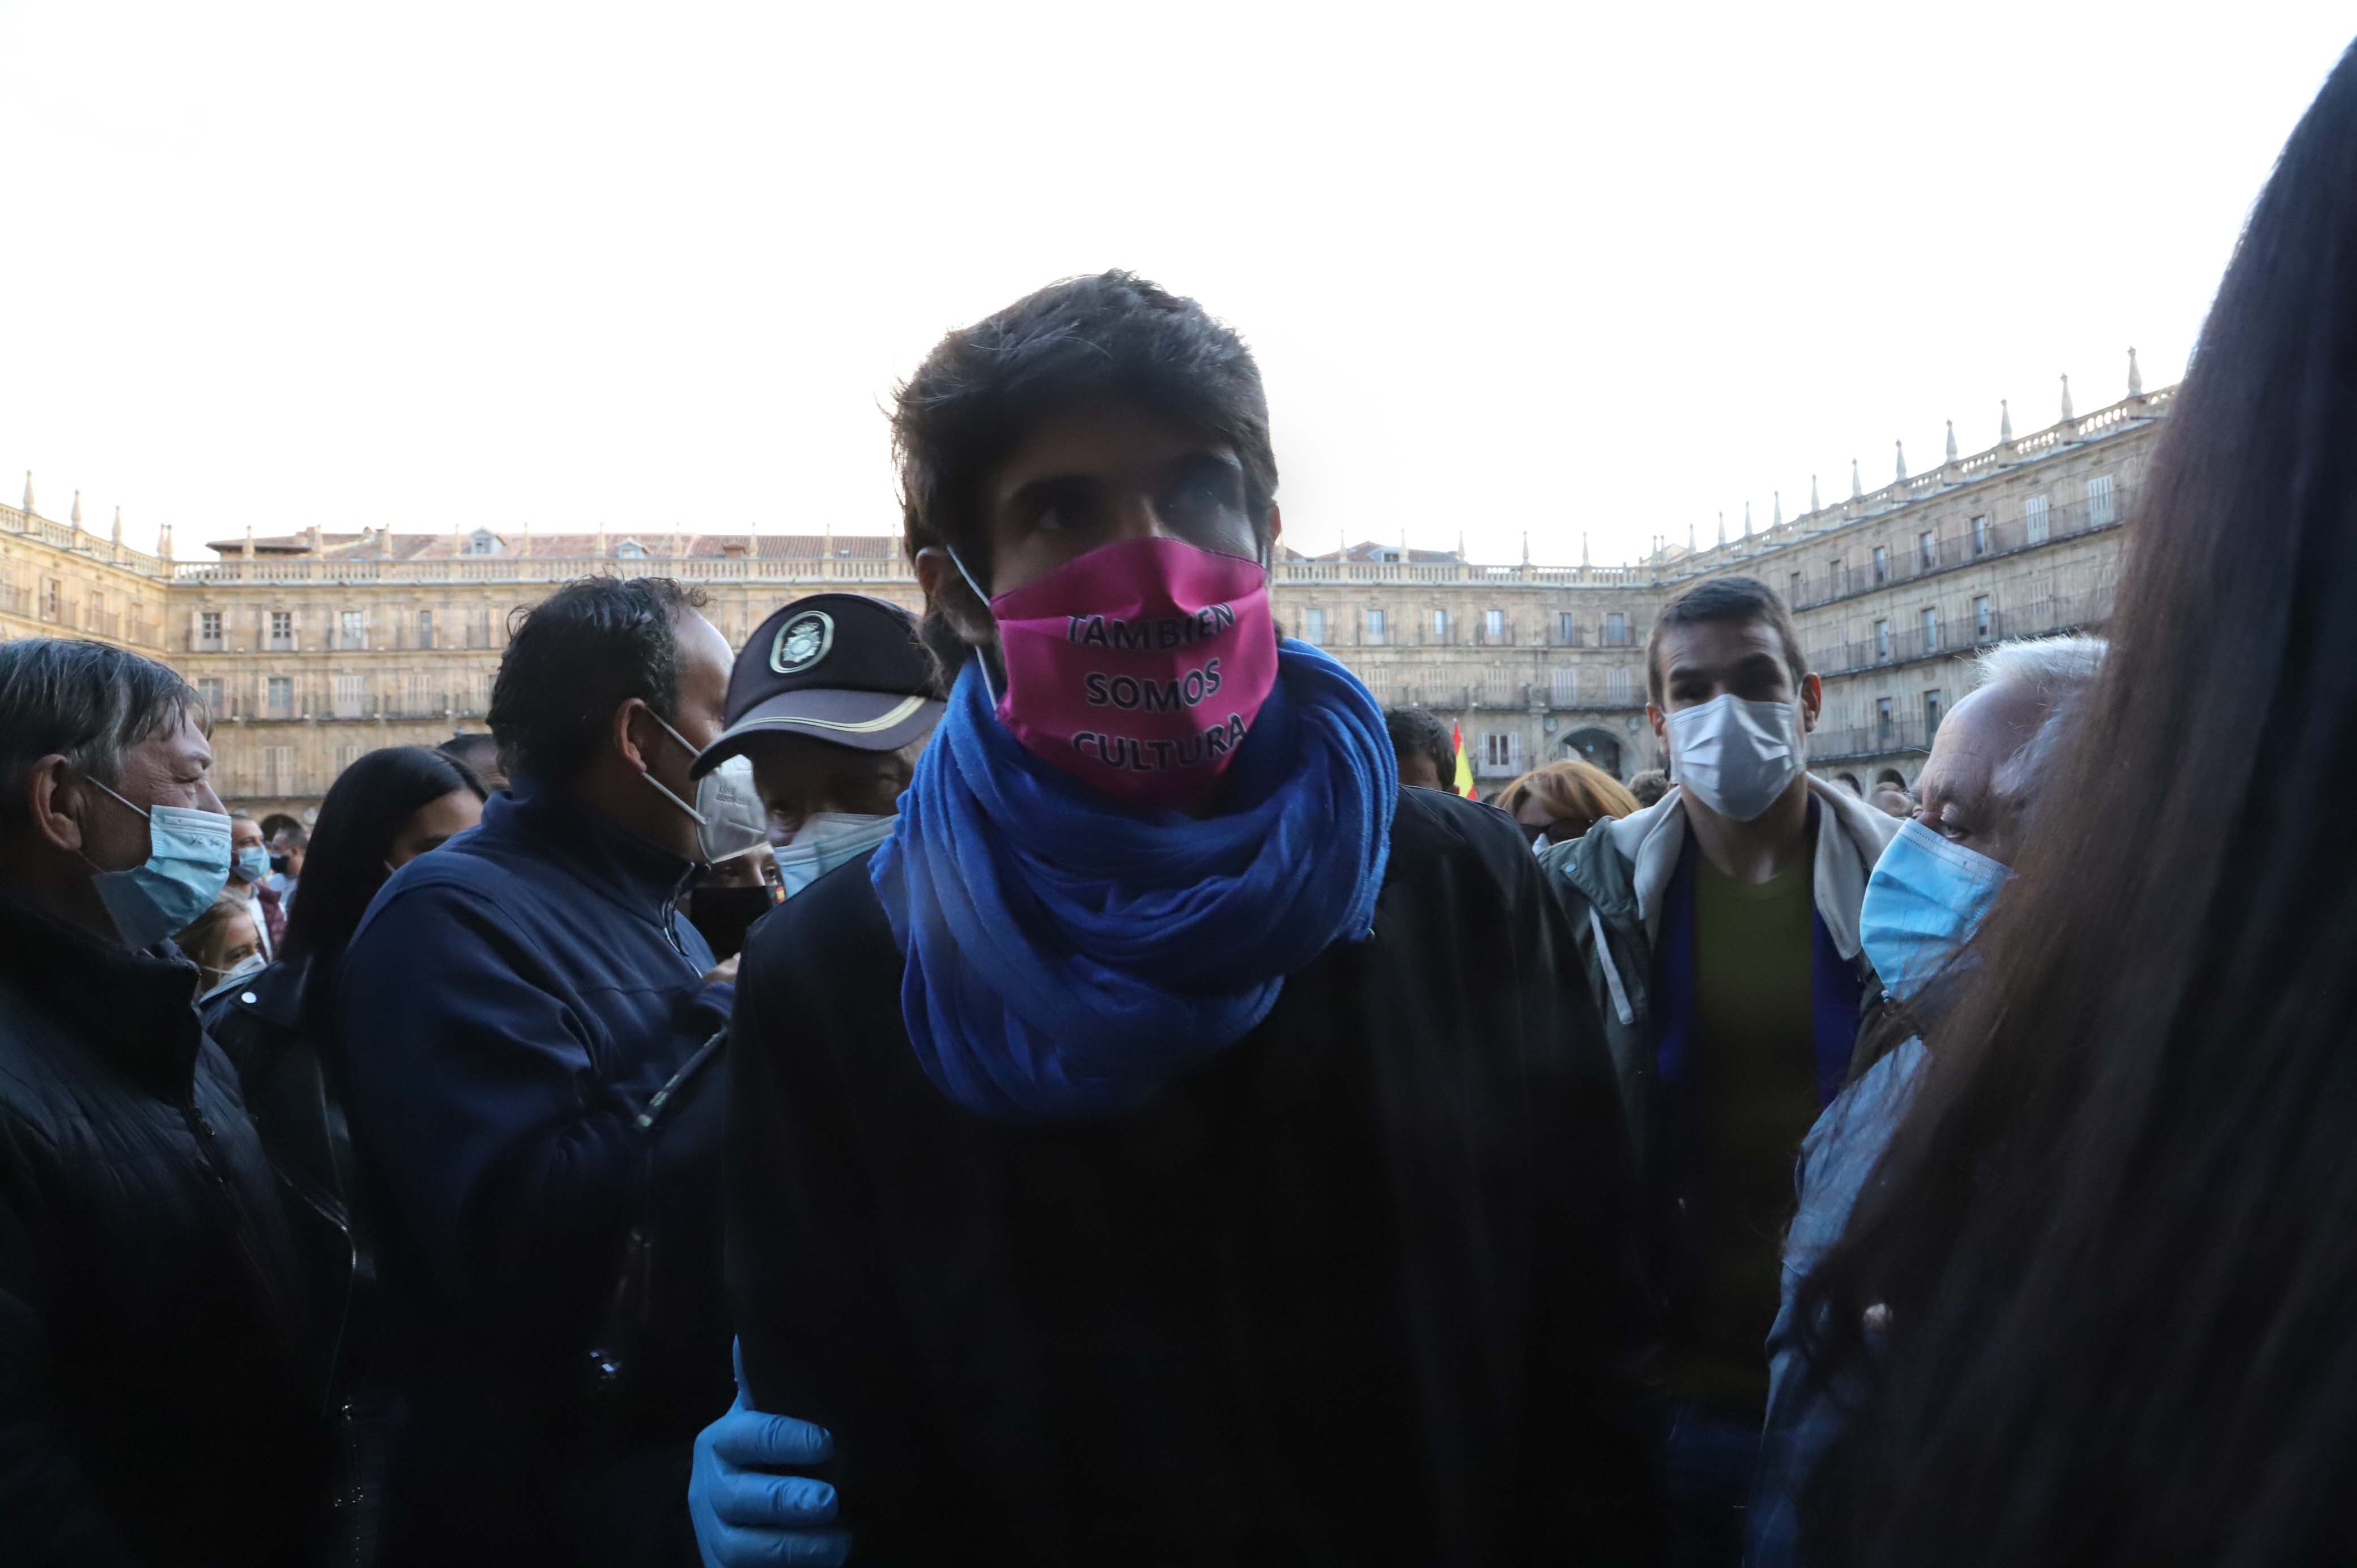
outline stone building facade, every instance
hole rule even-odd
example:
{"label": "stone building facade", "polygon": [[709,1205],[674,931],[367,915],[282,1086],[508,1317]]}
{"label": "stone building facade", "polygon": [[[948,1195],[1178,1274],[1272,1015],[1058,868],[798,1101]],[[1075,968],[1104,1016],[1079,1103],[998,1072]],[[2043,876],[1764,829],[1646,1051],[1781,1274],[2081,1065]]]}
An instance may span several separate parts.
{"label": "stone building facade", "polygon": [[[2108,617],[2122,530],[2134,512],[2169,392],[2145,395],[2132,380],[2128,399],[2083,418],[2069,413],[2053,426],[1962,459],[1952,450],[1937,467],[1706,548],[1662,546],[1635,566],[1482,565],[1451,553],[1361,542],[1317,557],[1286,551],[1272,575],[1279,626],[1341,657],[1385,704],[1421,704],[1458,724],[1485,788],[1558,756],[1581,755],[1621,777],[1660,762],[1647,720],[1643,642],[1663,600],[1692,581],[1748,572],[1786,595],[1827,697],[1811,765],[1827,779],[1912,780],[1939,715],[1969,686],[1963,659],[2000,639],[2100,626]],[[124,546],[34,510],[0,508],[0,635],[94,635],[162,657],[189,676],[216,716],[217,778],[223,796],[256,811],[313,807],[340,768],[365,750],[481,728],[511,618],[564,582],[594,572],[673,575],[706,591],[711,618],[736,646],[784,601],[827,587],[866,592],[914,607],[919,590],[892,538],[859,536],[491,530],[398,534],[384,530],[216,542],[214,562],[175,564]]]}

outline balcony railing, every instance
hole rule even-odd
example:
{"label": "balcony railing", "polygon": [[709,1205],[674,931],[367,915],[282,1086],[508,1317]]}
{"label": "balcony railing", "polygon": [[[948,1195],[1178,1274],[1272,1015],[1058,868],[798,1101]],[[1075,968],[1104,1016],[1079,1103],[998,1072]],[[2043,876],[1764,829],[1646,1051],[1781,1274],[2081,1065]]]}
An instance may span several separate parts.
{"label": "balcony railing", "polygon": [[1386,705],[1421,707],[1436,711],[1498,710],[1620,712],[1642,710],[1647,702],[1641,683],[1616,691],[1608,685],[1603,691],[1569,682],[1434,683],[1395,681],[1384,682],[1377,694]]}
{"label": "balcony railing", "polygon": [[2053,596],[1950,622],[1927,630],[1920,626],[1894,629],[1886,640],[1875,637],[1822,647],[1810,654],[1811,669],[1822,677],[1849,675],[1881,667],[1893,667],[1932,657],[1961,657],[1999,641],[2060,633],[2105,623],[2113,612],[2115,590],[2108,585],[2080,595]]}
{"label": "balcony railing", "polygon": [[1815,732],[1810,738],[1809,759],[1811,765],[1928,751],[1931,732],[1922,718],[1894,718],[1889,722]]}
{"label": "balcony railing", "polygon": [[1990,560],[2028,548],[2033,548],[2122,526],[2131,509],[2132,496],[2126,488],[2116,488],[2106,500],[2101,498],[2050,505],[2045,512],[2042,533],[2035,529],[2036,518],[2026,515],[2001,521],[1991,519],[1976,532],[1968,518],[1936,533],[1928,553],[1918,538],[1891,552],[1879,573],[1870,560],[1803,580],[1792,606],[1796,609],[1813,607]]}

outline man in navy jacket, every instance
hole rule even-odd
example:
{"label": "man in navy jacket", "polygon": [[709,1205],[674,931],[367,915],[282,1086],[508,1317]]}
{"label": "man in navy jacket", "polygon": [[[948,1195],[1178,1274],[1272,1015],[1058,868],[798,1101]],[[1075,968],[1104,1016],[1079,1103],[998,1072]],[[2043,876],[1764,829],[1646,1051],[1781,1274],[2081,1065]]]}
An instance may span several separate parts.
{"label": "man in navy jacket", "polygon": [[731,652],[696,609],[702,597],[666,580],[591,578],[567,585],[529,614],[501,660],[489,719],[511,778],[476,829],[401,868],[377,897],[350,945],[339,977],[335,1051],[380,1231],[393,1375],[409,1404],[389,1495],[389,1563],[694,1563],[683,1498],[689,1444],[730,1386],[719,1255],[718,1088],[705,1047],[726,1026],[735,976],[674,908],[702,857],[690,763],[720,732]]}

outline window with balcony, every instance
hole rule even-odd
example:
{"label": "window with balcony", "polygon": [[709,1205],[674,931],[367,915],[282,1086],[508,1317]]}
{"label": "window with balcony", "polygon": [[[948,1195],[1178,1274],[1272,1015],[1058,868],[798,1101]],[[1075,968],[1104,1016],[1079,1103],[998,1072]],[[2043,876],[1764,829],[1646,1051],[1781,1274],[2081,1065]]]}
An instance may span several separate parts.
{"label": "window with balcony", "polygon": [[1928,748],[1936,735],[1943,713],[1943,693],[1938,688],[1924,691],[1922,701],[1924,722],[1925,744]]}
{"label": "window with balcony", "polygon": [[265,711],[268,716],[280,718],[292,717],[294,707],[291,676],[269,676],[265,687]]}
{"label": "window with balcony", "polygon": [[347,609],[340,612],[339,620],[339,647],[344,650],[358,650],[366,649],[366,614],[364,610]]}
{"label": "window with balcony", "polygon": [[1988,520],[1986,514],[1973,517],[1970,525],[1973,554],[1976,557],[1987,553],[1990,547]]}
{"label": "window with balcony", "polygon": [[1303,614],[1303,640],[1314,645],[1323,646],[1327,640],[1326,612],[1321,608],[1306,608]]}
{"label": "window with balcony", "polygon": [[1387,622],[1386,611],[1380,608],[1369,608],[1364,612],[1363,629],[1366,644],[1379,646],[1386,642]]}
{"label": "window with balcony", "polygon": [[294,783],[293,746],[285,745],[274,745],[264,748],[264,775],[262,793],[268,796],[286,796],[295,793]]}
{"label": "window with balcony", "polygon": [[1484,636],[1492,640],[1502,639],[1505,632],[1504,616],[1501,609],[1493,608],[1484,611]]}
{"label": "window with balcony", "polygon": [[1632,703],[1632,682],[1631,671],[1625,668],[1615,668],[1608,671],[1606,678],[1606,699],[1608,706],[1627,706]]}
{"label": "window with balcony", "polygon": [[1556,639],[1558,646],[1571,647],[1579,645],[1579,635],[1577,620],[1572,612],[1559,612]]}
{"label": "window with balcony", "polygon": [[1435,643],[1445,644],[1449,641],[1451,630],[1450,614],[1447,609],[1437,607],[1432,611],[1432,639]]}
{"label": "window with balcony", "polygon": [[1877,744],[1883,746],[1891,745],[1895,730],[1892,699],[1886,696],[1876,699],[1876,724]]}
{"label": "window with balcony", "polygon": [[221,651],[224,646],[222,613],[217,610],[200,611],[199,618],[199,651]]}
{"label": "window with balcony", "polygon": [[2087,509],[2087,524],[2091,529],[2107,526],[2115,520],[2114,475],[2102,474],[2089,478],[2085,483]]}
{"label": "window with balcony", "polygon": [[364,677],[357,673],[338,673],[333,678],[332,696],[334,716],[340,719],[361,717]]}
{"label": "window with balcony", "polygon": [[1892,648],[1890,627],[1889,619],[1877,619],[1874,623],[1874,635],[1875,655],[1878,660],[1887,660],[1891,657]]}
{"label": "window with balcony", "polygon": [[431,715],[438,713],[441,707],[439,693],[430,673],[413,671],[405,679],[404,712],[411,715]]}
{"label": "window with balcony", "polygon": [[1878,544],[1872,551],[1872,581],[1878,585],[1888,581],[1888,554],[1886,547]]}
{"label": "window with balcony", "polygon": [[1788,607],[1801,604],[1803,595],[1803,574],[1795,570],[1789,575]]}
{"label": "window with balcony", "polygon": [[1975,639],[1976,642],[1986,642],[1991,639],[1993,626],[1993,613],[1990,600],[1987,596],[1976,596],[1973,602]]}
{"label": "window with balcony", "polygon": [[269,647],[272,651],[292,651],[295,645],[292,611],[270,611],[269,618]]}
{"label": "window with balcony", "polygon": [[1608,612],[1604,618],[1604,639],[1607,646],[1624,647],[1629,645],[1629,631],[1626,612]]}
{"label": "window with balcony", "polygon": [[1925,607],[1920,612],[1920,627],[1922,641],[1922,650],[1926,652],[1935,651],[1941,647],[1939,616],[1936,607]]}
{"label": "window with balcony", "polygon": [[1551,703],[1558,707],[1577,706],[1580,701],[1578,671],[1575,668],[1557,668],[1550,671]]}
{"label": "window with balcony", "polygon": [[1837,596],[1846,592],[1846,585],[1845,580],[1843,557],[1836,555],[1831,559],[1829,566],[1829,596]]}
{"label": "window with balcony", "polygon": [[2049,498],[2043,494],[2028,498],[2024,507],[2025,542],[2030,545],[2043,544],[2049,538]]}
{"label": "window with balcony", "polygon": [[416,625],[417,646],[421,649],[430,650],[434,647],[435,628],[433,612],[429,609],[421,609],[417,613]]}
{"label": "window with balcony", "polygon": [[224,716],[222,681],[217,677],[202,677],[196,682],[199,701],[208,715],[216,719]]}
{"label": "window with balcony", "polygon": [[335,754],[337,770],[339,774],[357,761],[361,749],[358,744],[347,742],[338,746]]}
{"label": "window with balcony", "polygon": [[1919,533],[1919,552],[1921,569],[1927,572],[1934,569],[1938,564],[1937,536],[1932,531],[1925,531]]}
{"label": "window with balcony", "polygon": [[1482,738],[1480,771],[1487,777],[1510,776],[1521,772],[1521,736],[1517,733],[1485,734]]}
{"label": "window with balcony", "polygon": [[51,621],[59,620],[61,611],[61,593],[59,582],[56,579],[46,579],[43,585],[42,607],[41,612],[43,618]]}

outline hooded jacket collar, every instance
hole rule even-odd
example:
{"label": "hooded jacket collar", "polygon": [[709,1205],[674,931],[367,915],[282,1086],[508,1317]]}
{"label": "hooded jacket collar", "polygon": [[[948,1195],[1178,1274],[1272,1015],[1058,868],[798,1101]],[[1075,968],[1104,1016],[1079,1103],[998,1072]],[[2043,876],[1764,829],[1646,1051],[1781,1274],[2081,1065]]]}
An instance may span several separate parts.
{"label": "hooded jacket collar", "polygon": [[[1860,952],[1859,908],[1873,865],[1900,826],[1897,820],[1812,775],[1805,775],[1808,789],[1820,807],[1812,872],[1816,911],[1842,958],[1854,961]],[[1599,825],[1631,893],[1649,943],[1657,942],[1667,893],[1685,843],[1687,827],[1681,789],[1674,787],[1652,807]]]}

